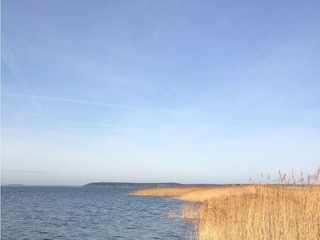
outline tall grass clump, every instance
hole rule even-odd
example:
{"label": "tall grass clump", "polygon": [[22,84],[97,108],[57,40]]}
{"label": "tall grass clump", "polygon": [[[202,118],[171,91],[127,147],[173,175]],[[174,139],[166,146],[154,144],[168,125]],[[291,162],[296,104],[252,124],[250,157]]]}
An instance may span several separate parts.
{"label": "tall grass clump", "polygon": [[275,185],[254,185],[257,191],[238,195],[232,195],[224,197],[213,198],[204,202],[201,209],[199,228],[199,240],[205,240],[228,239],[233,240],[250,239],[271,240],[269,239],[289,240],[308,239],[320,240],[320,189],[319,185],[320,167],[316,174],[307,176],[304,180],[302,173],[297,185],[291,178],[292,184],[289,183],[286,174],[279,173],[279,183]]}

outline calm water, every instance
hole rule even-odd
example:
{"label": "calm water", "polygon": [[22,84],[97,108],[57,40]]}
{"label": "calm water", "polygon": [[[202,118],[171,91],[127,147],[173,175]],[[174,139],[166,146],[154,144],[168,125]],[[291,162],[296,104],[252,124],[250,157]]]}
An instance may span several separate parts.
{"label": "calm water", "polygon": [[91,188],[69,187],[1,187],[1,202],[2,206],[1,213],[1,240],[22,239],[38,240],[51,239],[66,239],[75,240],[88,239],[92,240],[131,239],[166,239],[171,240],[186,239],[190,230],[190,226],[186,226],[180,219],[174,220],[168,219],[168,209],[173,208],[177,209],[181,208],[181,202],[172,200],[166,201],[165,199],[153,197],[139,197],[127,195],[133,189],[111,188]]}

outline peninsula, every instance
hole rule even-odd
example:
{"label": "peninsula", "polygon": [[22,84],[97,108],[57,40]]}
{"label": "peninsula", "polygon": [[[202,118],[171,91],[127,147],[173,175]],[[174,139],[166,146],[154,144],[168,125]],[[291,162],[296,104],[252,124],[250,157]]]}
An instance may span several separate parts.
{"label": "peninsula", "polygon": [[[141,183],[123,182],[92,182],[94,183],[89,183],[83,186],[84,187],[114,187],[133,188],[150,188],[169,187],[211,187],[220,186],[222,185],[214,184],[190,184],[170,183]],[[228,185],[224,185],[222,186],[226,186]]]}

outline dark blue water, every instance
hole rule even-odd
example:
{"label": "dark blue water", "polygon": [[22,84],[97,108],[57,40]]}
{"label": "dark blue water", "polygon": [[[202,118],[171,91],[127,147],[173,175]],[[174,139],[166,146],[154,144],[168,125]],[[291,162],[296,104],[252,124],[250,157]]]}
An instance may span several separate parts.
{"label": "dark blue water", "polygon": [[69,187],[1,187],[1,240],[22,239],[38,240],[51,239],[66,239],[75,240],[88,239],[92,240],[135,239],[167,239],[175,240],[188,238],[188,228],[180,219],[172,220],[168,219],[168,209],[172,208],[177,209],[181,208],[181,202],[173,200],[168,201],[162,198],[152,197],[144,197],[130,196],[128,193],[133,189],[113,188],[91,188]]}

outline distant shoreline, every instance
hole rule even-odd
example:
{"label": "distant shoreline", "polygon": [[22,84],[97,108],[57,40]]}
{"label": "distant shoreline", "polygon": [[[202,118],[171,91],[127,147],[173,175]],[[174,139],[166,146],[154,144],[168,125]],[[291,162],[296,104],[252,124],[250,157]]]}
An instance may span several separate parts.
{"label": "distant shoreline", "polygon": [[0,186],[3,187],[27,187],[25,188],[30,187],[80,187],[82,186],[72,185],[33,185],[17,184],[4,184]]}
{"label": "distant shoreline", "polygon": [[166,182],[152,183],[144,182],[146,183],[126,182],[91,182],[93,183],[88,183],[84,185],[39,185],[17,184],[4,184],[0,186],[3,187],[72,187],[93,188],[111,188],[109,187],[116,188],[155,188],[176,187],[218,187],[239,186],[243,186],[247,184],[188,184],[174,183]]}
{"label": "distant shoreline", "polygon": [[143,183],[123,182],[95,182],[91,183],[88,183],[82,187],[99,188],[115,187],[136,188],[152,188],[171,187],[222,187],[238,185],[240,186],[240,184],[190,184],[170,183]]}

